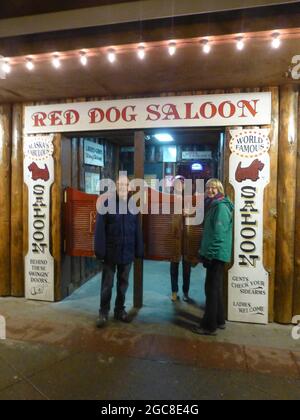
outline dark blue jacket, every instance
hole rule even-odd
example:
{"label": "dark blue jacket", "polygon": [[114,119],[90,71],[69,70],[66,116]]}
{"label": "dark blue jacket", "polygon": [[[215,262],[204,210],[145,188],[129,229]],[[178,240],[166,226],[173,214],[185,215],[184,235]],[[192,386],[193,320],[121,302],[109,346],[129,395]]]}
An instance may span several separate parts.
{"label": "dark blue jacket", "polygon": [[143,237],[138,215],[134,215],[128,212],[128,214],[119,214],[118,204],[116,214],[108,214],[102,215],[98,213],[96,221],[94,249],[96,257],[115,264],[129,264],[133,262],[135,258],[143,258]]}

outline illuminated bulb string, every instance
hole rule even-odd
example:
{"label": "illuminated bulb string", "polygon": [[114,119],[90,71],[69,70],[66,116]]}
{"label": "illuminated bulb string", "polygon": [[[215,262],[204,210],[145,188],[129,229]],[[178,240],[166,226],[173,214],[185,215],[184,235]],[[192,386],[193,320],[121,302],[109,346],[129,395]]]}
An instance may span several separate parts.
{"label": "illuminated bulb string", "polygon": [[[273,49],[279,49],[281,45],[282,41],[279,31],[272,34],[271,45]],[[212,48],[208,38],[201,41],[203,53],[208,54],[210,53]],[[177,43],[174,41],[170,41],[168,44],[168,52],[170,56],[175,56],[177,49]],[[1,67],[3,72],[7,74],[11,73],[12,68],[9,60],[5,59],[2,63]],[[141,61],[145,59],[146,55],[146,49],[145,45],[140,45],[137,50],[137,56]],[[107,52],[107,58],[110,63],[114,64],[117,58],[115,49],[109,49]],[[61,66],[61,60],[58,53],[52,56],[52,64],[55,69],[59,69]],[[236,47],[238,51],[244,50],[245,46],[245,39],[241,36],[236,39]],[[80,54],[79,59],[82,66],[86,66],[88,63],[88,57],[86,51],[81,51]],[[33,71],[35,67],[34,58],[27,58],[25,62],[25,66],[29,71]]]}

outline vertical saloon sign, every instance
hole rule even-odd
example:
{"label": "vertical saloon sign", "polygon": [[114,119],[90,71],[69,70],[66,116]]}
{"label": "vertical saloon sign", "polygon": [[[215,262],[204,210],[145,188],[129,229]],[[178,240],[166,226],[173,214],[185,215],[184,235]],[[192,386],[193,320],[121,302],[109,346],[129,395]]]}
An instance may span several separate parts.
{"label": "vertical saloon sign", "polygon": [[81,131],[131,129],[140,129],[170,127],[193,127],[238,126],[270,124],[271,120],[271,93],[265,92],[250,93],[171,97],[134,99],[109,101],[29,106],[25,108],[25,130],[28,134]]}
{"label": "vertical saloon sign", "polygon": [[50,253],[50,237],[49,233],[50,225],[50,192],[51,186],[54,180],[53,142],[53,135],[38,135],[36,136],[26,136],[24,140],[24,177],[28,190],[28,253],[25,259],[25,294],[27,299],[50,301],[54,301],[54,260]]}
{"label": "vertical saloon sign", "polygon": [[229,320],[243,322],[263,324],[268,324],[268,284],[269,276],[263,265],[263,225],[264,189],[270,181],[270,159],[269,155],[270,143],[268,129],[255,129],[238,129],[231,131],[232,138],[230,144],[231,153],[230,162],[230,182],[235,190],[235,227],[234,266],[229,272]]}

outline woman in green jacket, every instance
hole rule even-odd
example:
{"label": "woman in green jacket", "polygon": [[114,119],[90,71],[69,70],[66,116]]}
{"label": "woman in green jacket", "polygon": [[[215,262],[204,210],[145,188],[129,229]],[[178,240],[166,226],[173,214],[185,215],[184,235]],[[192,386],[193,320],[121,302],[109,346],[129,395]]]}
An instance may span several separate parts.
{"label": "woman in green jacket", "polygon": [[225,197],[223,184],[217,179],[210,179],[206,185],[204,231],[199,254],[205,268],[207,269],[205,289],[206,297],[206,307],[204,317],[200,324],[200,327],[195,329],[195,332],[202,335],[216,335],[217,329],[225,329],[225,314],[223,298],[223,276],[225,263],[229,263],[232,257],[233,205],[229,198]]}

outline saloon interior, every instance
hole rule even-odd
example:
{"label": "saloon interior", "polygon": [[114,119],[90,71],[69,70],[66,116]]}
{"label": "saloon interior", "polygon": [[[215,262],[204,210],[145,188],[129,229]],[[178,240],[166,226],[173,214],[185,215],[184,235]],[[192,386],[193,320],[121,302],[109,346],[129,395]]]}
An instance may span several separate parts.
{"label": "saloon interior", "polygon": [[[214,176],[223,179],[224,130],[218,128],[213,129],[174,129],[145,131],[144,178],[150,187],[155,185],[155,180],[171,179],[177,175],[182,175],[187,179],[202,179],[206,181]],[[106,178],[116,179],[119,171],[126,171],[130,179],[134,177],[134,132],[130,131],[99,132],[98,133],[63,136],[62,141],[62,195],[66,188],[71,188],[91,197],[96,197],[99,193],[99,180]],[[99,303],[101,272],[101,264],[94,258],[84,252],[75,256],[64,248],[62,252],[62,296],[64,300],[56,305],[71,307],[97,314]],[[180,300],[177,305],[171,303],[170,252],[161,248],[155,257],[146,258],[143,264],[143,281],[142,285],[143,307],[138,317],[150,316],[152,321],[157,317],[158,323],[163,319],[174,320],[174,308],[179,312],[185,308],[180,305],[188,306]],[[201,264],[194,262],[191,274],[191,282],[190,295],[192,299],[189,316],[193,316],[193,310],[204,304],[204,280],[205,272]],[[94,166],[86,163],[84,150],[86,141],[103,145],[104,159],[104,166]],[[126,304],[128,310],[133,307],[134,297],[134,270],[132,270],[130,284]],[[65,240],[74,233],[65,228],[69,222],[66,215],[63,222]],[[182,264],[180,264],[179,279],[179,296],[182,297]],[[145,234],[146,227],[144,223],[143,228],[146,242],[149,236]],[[159,229],[163,229],[166,222],[162,221]],[[79,201],[80,206],[85,207],[85,201]],[[184,322],[184,320],[177,317],[177,322]],[[153,227],[153,235],[159,235]],[[194,239],[196,247],[198,242],[197,236]]]}

